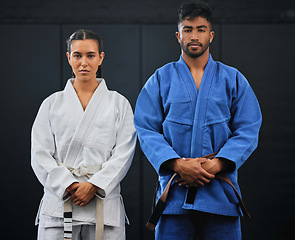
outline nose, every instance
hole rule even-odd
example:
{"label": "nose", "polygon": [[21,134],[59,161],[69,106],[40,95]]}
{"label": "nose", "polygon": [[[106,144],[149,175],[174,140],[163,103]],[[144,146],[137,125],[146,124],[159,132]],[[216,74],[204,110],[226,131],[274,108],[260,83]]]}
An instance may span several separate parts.
{"label": "nose", "polygon": [[81,66],[85,68],[85,66],[86,68],[88,64],[87,60],[87,57],[83,57],[81,62]]}
{"label": "nose", "polygon": [[191,41],[199,41],[198,35],[196,31],[192,31],[191,36]]}

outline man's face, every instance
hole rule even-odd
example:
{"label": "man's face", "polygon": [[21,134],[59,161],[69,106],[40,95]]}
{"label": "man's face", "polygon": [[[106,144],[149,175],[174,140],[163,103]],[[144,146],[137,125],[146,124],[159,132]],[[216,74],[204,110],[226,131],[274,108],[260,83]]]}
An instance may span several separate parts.
{"label": "man's face", "polygon": [[209,51],[209,46],[212,41],[215,33],[211,30],[211,26],[207,19],[202,17],[194,17],[196,18],[189,19],[187,18],[178,25],[179,32],[176,32],[176,36],[180,44],[182,51],[187,55],[192,58],[196,58],[203,55],[204,52]]}

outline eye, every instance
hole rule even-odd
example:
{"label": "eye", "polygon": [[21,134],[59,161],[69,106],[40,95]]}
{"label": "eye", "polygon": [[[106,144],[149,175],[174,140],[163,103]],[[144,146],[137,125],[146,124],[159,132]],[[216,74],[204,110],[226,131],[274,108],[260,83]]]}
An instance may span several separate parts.
{"label": "eye", "polygon": [[205,32],[205,30],[203,29],[199,29],[198,32]]}
{"label": "eye", "polygon": [[89,53],[88,58],[94,58],[96,56],[94,54],[90,54]]}
{"label": "eye", "polygon": [[82,56],[79,54],[74,54],[73,57],[76,58],[80,58]]}
{"label": "eye", "polygon": [[185,28],[184,32],[188,33],[193,31],[190,29],[186,29]]}

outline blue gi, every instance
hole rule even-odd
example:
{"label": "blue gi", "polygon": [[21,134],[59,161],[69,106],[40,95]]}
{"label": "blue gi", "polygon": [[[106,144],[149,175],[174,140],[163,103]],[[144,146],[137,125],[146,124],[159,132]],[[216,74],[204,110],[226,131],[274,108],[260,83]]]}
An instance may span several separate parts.
{"label": "blue gi", "polygon": [[[210,54],[203,76],[199,90],[198,90],[188,67],[181,56],[179,61],[170,63],[157,70],[149,79],[144,86],[138,98],[135,111],[134,120],[142,150],[155,169],[159,176],[160,186],[158,192],[159,198],[173,172],[161,168],[162,164],[169,159],[178,158],[196,158],[218,151],[217,157],[221,157],[232,161],[235,167],[232,172],[228,172],[228,176],[238,191],[240,191],[237,182],[237,171],[258,145],[258,135],[262,119],[259,104],[254,93],[245,77],[236,69],[214,61]],[[198,189],[194,202],[190,204],[186,203],[187,189],[174,184],[170,190],[164,214],[185,214],[193,210],[227,216],[242,216],[234,190],[226,182],[214,179],[207,185]]]}

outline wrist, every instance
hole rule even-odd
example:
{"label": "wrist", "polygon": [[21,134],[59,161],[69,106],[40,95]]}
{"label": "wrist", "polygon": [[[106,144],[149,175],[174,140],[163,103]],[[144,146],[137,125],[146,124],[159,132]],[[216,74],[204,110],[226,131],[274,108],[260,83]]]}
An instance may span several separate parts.
{"label": "wrist", "polygon": [[219,172],[224,171],[226,171],[228,169],[229,161],[227,159],[223,158],[214,158],[217,159],[218,166],[219,170]]}
{"label": "wrist", "polygon": [[164,163],[163,164],[161,168],[163,168],[167,170],[171,170],[175,172],[179,171],[178,170],[178,161],[181,159],[171,159],[169,160]]}
{"label": "wrist", "polygon": [[99,190],[100,188],[92,184],[92,190],[95,192]]}

